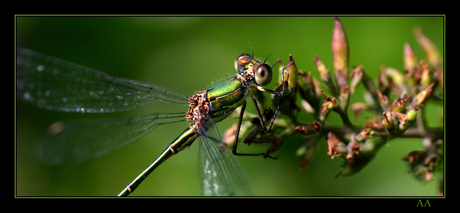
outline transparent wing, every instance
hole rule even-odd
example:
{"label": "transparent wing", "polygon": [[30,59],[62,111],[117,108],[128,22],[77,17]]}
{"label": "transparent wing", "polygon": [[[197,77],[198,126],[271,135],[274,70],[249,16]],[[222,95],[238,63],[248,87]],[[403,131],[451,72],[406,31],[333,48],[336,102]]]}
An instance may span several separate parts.
{"label": "transparent wing", "polygon": [[168,114],[154,114],[128,118],[91,120],[83,121],[58,122],[52,125],[49,131],[38,143],[38,155],[47,162],[53,164],[75,164],[90,159],[105,155],[113,151],[132,143],[160,125],[169,123],[185,121],[184,113],[170,113]]}
{"label": "transparent wing", "polygon": [[205,135],[199,137],[199,141],[200,147],[198,156],[199,160],[199,173],[203,176],[201,177],[202,183],[202,190],[203,196],[255,196],[255,193],[253,189],[235,160],[231,151],[218,148],[218,145],[222,140],[220,133],[218,129],[217,125],[212,125],[208,130]]}
{"label": "transparent wing", "polygon": [[129,110],[157,101],[161,101],[181,105],[188,106],[188,97],[151,83],[147,83],[139,81],[122,78],[117,78],[96,70],[35,52],[30,50],[17,48],[17,99],[31,103],[39,107],[51,110],[71,112],[90,113],[98,113],[117,112]]}

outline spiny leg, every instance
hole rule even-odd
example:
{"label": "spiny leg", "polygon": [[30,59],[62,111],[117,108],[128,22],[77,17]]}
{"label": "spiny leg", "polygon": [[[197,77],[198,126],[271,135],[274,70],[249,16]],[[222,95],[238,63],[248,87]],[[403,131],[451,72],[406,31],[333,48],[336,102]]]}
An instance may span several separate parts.
{"label": "spiny leg", "polygon": [[[280,106],[283,100],[284,101],[288,96],[289,98],[290,94],[283,98],[281,100],[277,107],[275,112],[269,124],[268,128],[266,127],[265,126],[265,122],[264,122],[256,100],[255,99],[251,93],[251,98],[252,98],[257,110],[260,121],[262,126],[264,130],[264,133],[268,133],[270,130],[272,126],[279,111]],[[282,83],[282,91],[277,91],[265,89],[259,86],[257,88],[262,91],[271,93],[277,95],[284,95],[285,90],[284,73],[285,69],[295,62],[293,61],[286,66],[282,69],[281,81]],[[289,78],[289,73],[288,76]]]}
{"label": "spiny leg", "polygon": [[[244,102],[241,109],[240,114],[238,121],[237,127],[235,135],[235,139],[233,144],[232,147],[232,152],[234,155],[243,156],[254,156],[267,155],[264,153],[238,153],[237,151],[237,147],[239,135],[240,130],[244,113],[246,106],[246,101],[244,101]],[[274,157],[268,156],[269,158],[273,158]]]}
{"label": "spiny leg", "polygon": [[[241,109],[236,131],[234,143],[232,147],[232,152],[234,155],[247,156],[253,156],[264,155],[264,156],[269,158],[276,159],[277,158],[266,155],[266,153],[237,153],[237,147],[239,134],[245,109],[246,107],[246,101],[244,101],[244,102]],[[274,114],[267,128],[263,119],[263,117],[259,109],[257,102],[253,96],[251,92],[250,94],[252,99],[255,105],[261,125],[264,131],[264,133],[268,133],[270,130],[272,126],[279,111],[280,106],[282,101],[283,101],[287,98],[285,97],[281,100],[279,105],[278,105]],[[262,87],[258,86],[256,87],[261,91],[268,92],[277,95],[284,95],[285,89],[284,74],[284,70],[292,64],[295,62],[293,61],[290,63],[282,69],[281,81],[282,83],[282,91],[278,91],[266,89]],[[289,94],[287,97],[291,96]]]}

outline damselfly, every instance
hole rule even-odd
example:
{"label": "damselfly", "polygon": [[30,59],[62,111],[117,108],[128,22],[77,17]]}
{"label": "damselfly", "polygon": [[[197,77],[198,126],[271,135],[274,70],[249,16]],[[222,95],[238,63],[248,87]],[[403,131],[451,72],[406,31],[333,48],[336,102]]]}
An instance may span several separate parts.
{"label": "damselfly", "polygon": [[[236,108],[241,107],[238,124],[241,125],[243,115],[246,105],[246,97],[252,97],[265,133],[269,131],[278,112],[278,107],[267,128],[250,88],[278,95],[284,95],[284,83],[282,83],[281,91],[266,89],[262,87],[270,83],[272,76],[272,66],[255,59],[253,55],[245,54],[239,55],[235,61],[236,75],[201,91],[197,91],[190,97],[175,92],[155,84],[111,76],[99,71],[25,49],[17,48],[17,65],[16,98],[48,110],[84,113],[104,113],[126,111],[159,101],[189,107],[188,111],[177,113],[158,113],[128,118],[91,120],[85,121],[58,122],[52,125],[49,131],[38,143],[39,156],[52,164],[77,163],[107,154],[137,140],[160,125],[185,121],[191,124],[143,171],[118,195],[126,196],[134,191],[143,180],[156,168],[167,159],[189,146],[198,138],[199,142],[199,166],[202,177],[202,195],[247,196],[254,195],[253,190],[234,160],[232,155],[265,155],[237,153],[238,127],[231,153],[216,145],[223,140],[216,124],[229,116]],[[282,69],[283,71],[290,66],[292,62]],[[284,73],[280,79],[284,82]]]}

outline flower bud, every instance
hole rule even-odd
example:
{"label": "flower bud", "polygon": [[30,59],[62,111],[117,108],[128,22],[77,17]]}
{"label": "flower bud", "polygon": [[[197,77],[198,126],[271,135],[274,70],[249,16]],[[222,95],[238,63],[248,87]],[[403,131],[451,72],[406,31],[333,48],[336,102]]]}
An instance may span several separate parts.
{"label": "flower bud", "polygon": [[307,143],[309,144],[305,146],[301,146],[296,152],[297,156],[301,156],[301,160],[300,167],[301,169],[305,167],[310,161],[314,156],[316,152],[316,144],[318,143]]}
{"label": "flower bud", "polygon": [[299,89],[300,97],[305,100],[301,100],[301,104],[306,111],[311,114],[317,113],[319,112],[320,98],[321,90],[320,83],[310,74],[312,73],[306,73],[302,71],[299,71]]}
{"label": "flower bud", "polygon": [[407,122],[408,120],[407,115],[399,112],[391,112],[390,114],[396,118],[398,119],[399,125],[399,132],[403,132],[408,127]]}
{"label": "flower bud", "polygon": [[358,145],[356,141],[352,140],[354,141],[350,141],[347,146],[348,152],[348,153],[346,157],[347,159],[351,159],[352,158],[356,155],[359,155],[359,151],[361,150],[360,146]]}
{"label": "flower bud", "polygon": [[417,117],[417,113],[418,109],[413,109],[411,110],[406,114],[409,121],[415,121],[416,117]]}
{"label": "flower bud", "polygon": [[315,55],[314,58],[317,66],[318,72],[319,70],[321,80],[323,81],[324,85],[328,91],[329,91],[334,95],[338,95],[339,93],[329,72],[324,63]]}
{"label": "flower bud", "polygon": [[393,120],[390,112],[383,112],[383,115],[384,119],[382,121],[382,125],[386,128],[388,129],[392,129],[394,125],[394,121]]}
{"label": "flower bud", "polygon": [[318,56],[314,55],[314,57],[318,71],[319,71],[321,79],[324,82],[331,81],[331,77],[329,71],[326,67],[324,63],[320,60]]}
{"label": "flower bud", "polygon": [[323,90],[322,92],[325,97],[325,101],[321,107],[320,116],[319,118],[320,122],[324,122],[326,119],[331,110],[337,106],[336,99],[334,98],[332,98],[325,94]]}
{"label": "flower bud", "polygon": [[348,85],[347,84],[347,76],[349,64],[349,48],[347,38],[343,27],[339,19],[335,17],[334,29],[332,37],[332,50],[334,61],[334,69],[336,76],[335,75],[339,89],[341,89]]}
{"label": "flower bud", "polygon": [[341,156],[343,153],[347,151],[345,145],[340,141],[336,135],[331,132],[329,132],[327,136],[328,152],[327,154],[333,159],[333,158]]}
{"label": "flower bud", "polygon": [[383,72],[385,77],[382,76],[382,78],[387,78],[385,79],[381,79],[387,81],[385,86],[394,91],[398,94],[405,90],[404,87],[405,78],[403,74],[401,72],[394,68],[384,66],[384,65],[381,66],[382,74]]}
{"label": "flower bud", "polygon": [[383,130],[383,128],[384,128],[382,124],[378,123],[367,123],[369,124],[364,124],[366,125],[362,126],[366,128],[367,127],[378,130]]}
{"label": "flower bud", "polygon": [[336,178],[346,176],[350,176],[355,174],[362,170],[363,168],[371,162],[381,145],[387,142],[387,139],[380,137],[374,137],[366,139],[365,142],[360,143],[359,149],[355,145],[355,149],[359,151],[359,155],[355,155],[351,158],[345,159],[345,163],[342,165],[342,169],[337,173]]}
{"label": "flower bud", "polygon": [[370,131],[370,128],[366,128],[364,129],[358,134],[353,138],[358,142],[361,142],[365,140],[370,137],[372,137],[373,132]]}
{"label": "flower bud", "polygon": [[386,109],[390,106],[387,105],[389,104],[388,97],[384,95],[379,91],[381,90],[376,90],[377,96],[378,94],[379,102],[380,106],[384,109]]}
{"label": "flower bud", "polygon": [[[290,55],[289,66],[285,68],[280,60],[278,58],[278,62],[280,65],[280,76],[284,74],[284,81],[285,91],[283,96],[273,95],[272,101],[274,106],[280,106],[280,112],[283,114],[288,115],[292,114],[294,109],[298,111],[301,109],[295,104],[297,96],[298,86],[298,71],[294,61],[292,55]],[[282,86],[281,81],[278,88],[278,92],[282,90]],[[285,97],[290,96],[287,98]]]}
{"label": "flower bud", "polygon": [[414,73],[415,70],[420,69],[419,65],[418,64],[418,60],[410,44],[409,43],[405,43],[404,46],[404,64],[405,70],[411,73]]}
{"label": "flower bud", "polygon": [[410,94],[409,97],[405,98],[399,98],[395,99],[393,103],[391,105],[389,109],[392,112],[403,112],[405,110],[406,106],[406,105],[408,101],[411,96]]}
{"label": "flower bud", "polygon": [[418,109],[413,109],[408,112],[408,113],[400,115],[399,116],[398,118],[400,123],[399,128],[400,133],[402,133],[406,130],[415,122],[417,115],[417,113]]}
{"label": "flower bud", "polygon": [[414,98],[412,101],[411,106],[412,109],[415,109],[423,104],[428,97],[431,93],[432,92],[432,88],[434,85],[434,83],[432,83],[432,84],[423,90],[418,93]]}
{"label": "flower bud", "polygon": [[432,77],[432,73],[429,68],[427,64],[423,60],[419,63],[422,65],[422,69],[420,83],[421,85],[426,87],[430,85],[433,81]]}
{"label": "flower bud", "polygon": [[361,102],[357,102],[357,103],[350,104],[352,105],[350,106],[352,111],[354,112],[354,116],[355,118],[359,117],[359,116],[363,110],[370,109],[371,107],[370,108],[369,104]]}
{"label": "flower bud", "polygon": [[433,178],[433,172],[434,168],[438,163],[441,159],[438,155],[434,154],[430,154],[426,151],[411,151],[404,159],[409,165],[411,171],[416,178],[420,181],[431,181]]}
{"label": "flower bud", "polygon": [[442,67],[442,58],[435,44],[423,34],[420,28],[415,28],[414,30],[414,34],[416,38],[423,50],[425,54],[427,60],[430,65],[436,69],[441,69]]}
{"label": "flower bud", "polygon": [[404,46],[404,54],[405,70],[408,81],[408,84],[412,86],[416,86],[417,84],[418,79],[420,79],[420,70],[421,70],[418,64],[418,60],[414,53],[412,48],[410,44],[406,43]]}
{"label": "flower bud", "polygon": [[[298,84],[298,70],[294,60],[291,54],[289,56],[290,58],[288,64],[292,64],[288,67],[287,67],[285,71],[288,75],[289,88],[292,90],[296,89]],[[286,78],[285,79],[286,81]]]}
{"label": "flower bud", "polygon": [[295,131],[303,134],[307,134],[309,133],[308,128],[308,126],[296,126],[295,129]]}
{"label": "flower bud", "polygon": [[322,126],[321,123],[320,123],[317,121],[312,122],[314,123],[310,123],[310,126],[312,126],[314,131],[315,131],[317,132],[322,130]]}
{"label": "flower bud", "polygon": [[360,65],[353,69],[353,70],[350,76],[351,80],[350,91],[352,95],[355,91],[358,84],[359,82],[360,84],[363,74],[363,67]]}

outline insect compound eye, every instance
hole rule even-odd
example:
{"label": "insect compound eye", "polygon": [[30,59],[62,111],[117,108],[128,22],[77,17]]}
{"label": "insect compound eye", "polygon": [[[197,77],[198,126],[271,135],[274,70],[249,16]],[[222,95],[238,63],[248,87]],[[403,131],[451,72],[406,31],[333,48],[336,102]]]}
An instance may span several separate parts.
{"label": "insect compound eye", "polygon": [[247,65],[253,60],[252,56],[246,53],[244,53],[242,54],[236,58],[235,63],[234,61],[234,66],[238,73],[241,73],[245,71],[248,67]]}
{"label": "insect compound eye", "polygon": [[260,64],[256,69],[255,75],[255,79],[257,84],[262,86],[266,85],[270,83],[272,78],[272,72],[271,67],[267,64]]}

